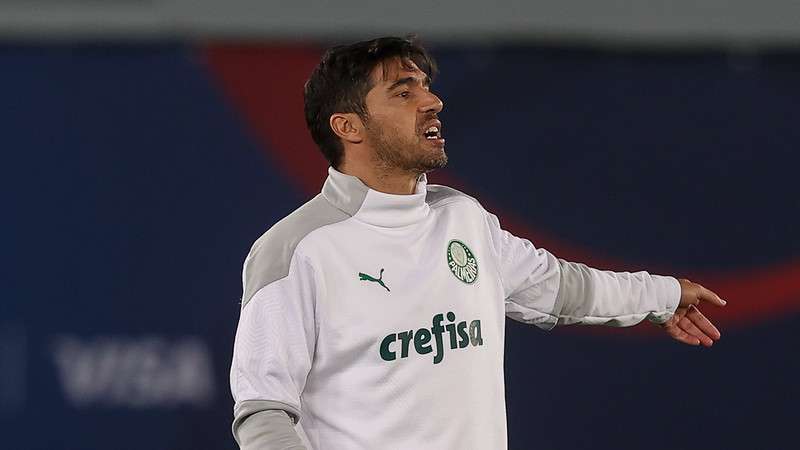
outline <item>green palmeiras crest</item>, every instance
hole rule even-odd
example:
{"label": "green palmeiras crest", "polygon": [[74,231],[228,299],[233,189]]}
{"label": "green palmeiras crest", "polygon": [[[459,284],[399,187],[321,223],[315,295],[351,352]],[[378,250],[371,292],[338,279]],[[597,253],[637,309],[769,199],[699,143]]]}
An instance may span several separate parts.
{"label": "green palmeiras crest", "polygon": [[450,270],[458,279],[467,284],[471,284],[477,279],[478,273],[478,266],[476,258],[467,245],[458,240],[451,240],[447,246],[447,263]]}

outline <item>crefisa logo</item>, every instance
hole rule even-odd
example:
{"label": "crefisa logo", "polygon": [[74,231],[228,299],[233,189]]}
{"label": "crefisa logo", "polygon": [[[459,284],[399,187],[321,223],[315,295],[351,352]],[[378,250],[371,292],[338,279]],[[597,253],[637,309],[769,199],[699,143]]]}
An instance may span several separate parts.
{"label": "crefisa logo", "polygon": [[386,361],[393,361],[397,359],[397,347],[399,346],[400,358],[408,357],[412,342],[414,351],[418,354],[423,355],[434,352],[431,343],[432,337],[435,343],[435,351],[433,358],[433,364],[440,364],[444,357],[443,332],[447,331],[450,349],[462,349],[468,346],[483,346],[480,320],[472,320],[468,325],[466,321],[455,323],[456,317],[453,312],[448,312],[446,316],[449,323],[442,326],[445,314],[436,314],[432,319],[432,327],[428,329],[424,328],[389,334],[382,341],[380,345],[380,357]]}

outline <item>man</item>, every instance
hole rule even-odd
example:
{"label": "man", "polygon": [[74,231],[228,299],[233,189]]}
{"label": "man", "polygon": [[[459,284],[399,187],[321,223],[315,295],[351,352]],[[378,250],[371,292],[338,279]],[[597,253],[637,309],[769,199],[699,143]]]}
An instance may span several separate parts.
{"label": "man", "polygon": [[328,50],[305,86],[305,113],[310,133],[332,166],[320,194],[279,222],[257,240],[244,263],[244,292],[231,372],[231,385],[235,402],[233,432],[242,449],[503,449],[507,447],[504,393],[503,357],[506,316],[548,330],[559,324],[633,325],[645,319],[660,325],[674,338],[686,344],[711,346],[721,334],[695,307],[701,302],[725,305],[716,294],[690,281],[641,273],[608,273],[562,260],[503,230],[495,216],[483,209],[478,201],[454,189],[427,184],[426,173],[446,165],[447,159],[439,114],[444,104],[429,88],[437,69],[425,50],[407,39],[382,38]]}

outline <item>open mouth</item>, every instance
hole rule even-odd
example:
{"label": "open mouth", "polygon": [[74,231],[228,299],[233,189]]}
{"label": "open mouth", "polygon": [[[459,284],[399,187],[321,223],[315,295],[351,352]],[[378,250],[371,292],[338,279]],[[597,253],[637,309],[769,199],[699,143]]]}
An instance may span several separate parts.
{"label": "open mouth", "polygon": [[426,140],[439,144],[444,144],[444,139],[442,138],[440,124],[435,124],[430,126],[424,131],[423,135]]}

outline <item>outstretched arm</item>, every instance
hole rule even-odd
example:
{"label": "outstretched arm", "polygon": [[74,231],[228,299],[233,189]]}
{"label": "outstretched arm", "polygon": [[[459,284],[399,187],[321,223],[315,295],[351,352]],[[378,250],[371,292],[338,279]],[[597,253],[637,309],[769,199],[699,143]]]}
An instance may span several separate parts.
{"label": "outstretched arm", "polygon": [[697,309],[702,301],[722,306],[726,303],[710,290],[688,280],[652,275],[646,272],[624,273],[597,270],[582,264],[560,260],[545,250],[535,248],[530,241],[516,237],[501,228],[495,215],[487,213],[487,224],[491,232],[506,295],[506,315],[515,320],[532,324],[544,329],[550,329],[556,325],[577,324],[630,326],[646,319],[662,326],[675,339],[686,344],[711,346],[720,336],[719,330]]}

